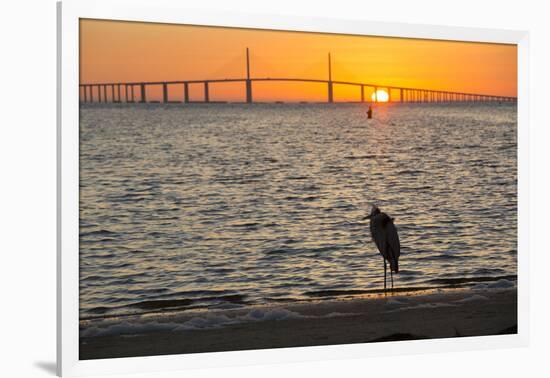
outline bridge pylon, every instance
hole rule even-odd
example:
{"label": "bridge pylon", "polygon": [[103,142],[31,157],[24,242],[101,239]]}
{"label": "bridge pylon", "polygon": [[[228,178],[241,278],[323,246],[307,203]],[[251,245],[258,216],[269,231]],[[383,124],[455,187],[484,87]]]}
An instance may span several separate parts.
{"label": "bridge pylon", "polygon": [[247,73],[246,84],[246,101],[247,103],[251,103],[253,102],[252,93],[252,82],[250,76],[250,62],[249,53],[249,49],[247,46],[246,51],[246,67]]}

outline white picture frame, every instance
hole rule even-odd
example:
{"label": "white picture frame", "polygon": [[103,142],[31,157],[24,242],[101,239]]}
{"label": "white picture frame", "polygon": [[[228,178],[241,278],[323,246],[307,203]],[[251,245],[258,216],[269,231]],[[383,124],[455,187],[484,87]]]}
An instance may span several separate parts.
{"label": "white picture frame", "polygon": [[[57,132],[57,197],[58,201],[57,230],[57,371],[60,376],[73,376],[178,370],[205,367],[237,366],[267,363],[285,363],[315,360],[358,358],[374,356],[441,352],[527,346],[529,331],[529,312],[528,191],[529,173],[528,150],[529,120],[528,66],[529,44],[528,32],[520,31],[372,22],[364,20],[342,20],[234,12],[219,12],[185,8],[178,0],[114,0],[110,1],[65,1],[58,3]],[[518,44],[518,258],[518,334],[490,336],[396,342],[224,352],[79,361],[79,210],[79,18],[235,27],[378,36]]]}

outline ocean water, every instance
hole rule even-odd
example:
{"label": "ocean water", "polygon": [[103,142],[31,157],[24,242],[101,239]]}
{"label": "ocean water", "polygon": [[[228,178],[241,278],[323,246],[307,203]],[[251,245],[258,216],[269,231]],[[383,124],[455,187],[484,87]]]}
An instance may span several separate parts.
{"label": "ocean water", "polygon": [[515,280],[517,263],[517,124],[515,104],[384,104],[374,108],[374,119],[367,121],[363,104],[217,104],[81,105],[80,119],[80,319],[190,309],[218,309],[313,299],[320,300],[373,291],[383,288],[383,261],[369,235],[368,222],[362,220],[373,202],[395,219],[401,242],[400,274],[393,276],[397,288],[463,286]]}

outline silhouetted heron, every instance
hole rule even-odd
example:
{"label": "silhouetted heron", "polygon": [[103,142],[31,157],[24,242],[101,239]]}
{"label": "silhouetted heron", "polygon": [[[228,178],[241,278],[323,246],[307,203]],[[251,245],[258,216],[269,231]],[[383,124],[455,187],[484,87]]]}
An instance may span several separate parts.
{"label": "silhouetted heron", "polygon": [[362,219],[370,219],[370,229],[372,238],[384,260],[384,291],[386,289],[387,262],[390,266],[391,285],[393,290],[393,272],[398,273],[399,271],[399,266],[398,262],[400,254],[400,244],[397,230],[394,224],[394,218],[392,218],[385,213],[381,212],[377,206],[373,205],[371,213]]}

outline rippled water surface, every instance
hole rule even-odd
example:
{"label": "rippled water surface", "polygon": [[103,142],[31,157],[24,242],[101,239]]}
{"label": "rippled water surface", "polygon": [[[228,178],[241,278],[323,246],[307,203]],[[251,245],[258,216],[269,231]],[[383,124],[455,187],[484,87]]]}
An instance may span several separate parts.
{"label": "rippled water surface", "polygon": [[176,308],[218,308],[317,297],[330,292],[377,289],[383,286],[383,262],[369,236],[367,223],[361,220],[371,201],[395,218],[401,241],[400,273],[395,280],[397,287],[436,286],[475,279],[489,280],[516,275],[516,177],[516,105],[388,105],[375,108],[374,119],[366,121],[364,105],[357,104],[198,104],[185,107],[180,105],[88,106],[81,107],[80,142],[80,300],[81,318]]}

